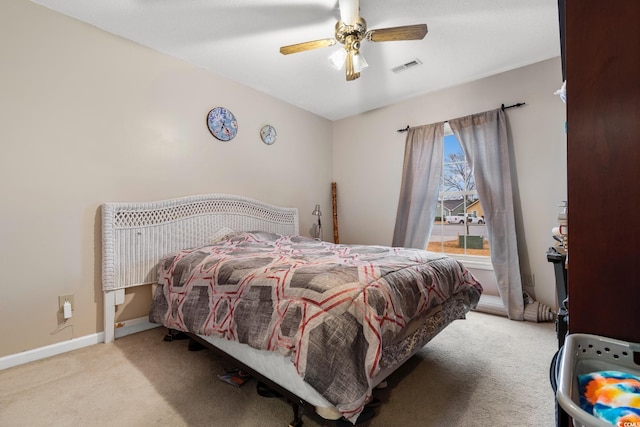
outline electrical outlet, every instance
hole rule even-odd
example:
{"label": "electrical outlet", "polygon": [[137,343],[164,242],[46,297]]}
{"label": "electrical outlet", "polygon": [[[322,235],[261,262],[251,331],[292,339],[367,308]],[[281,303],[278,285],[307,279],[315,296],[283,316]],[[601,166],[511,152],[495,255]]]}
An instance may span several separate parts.
{"label": "electrical outlet", "polygon": [[75,309],[74,297],[73,293],[68,295],[63,295],[58,297],[59,303],[59,308],[62,312],[64,303],[68,300],[70,302],[72,311]]}

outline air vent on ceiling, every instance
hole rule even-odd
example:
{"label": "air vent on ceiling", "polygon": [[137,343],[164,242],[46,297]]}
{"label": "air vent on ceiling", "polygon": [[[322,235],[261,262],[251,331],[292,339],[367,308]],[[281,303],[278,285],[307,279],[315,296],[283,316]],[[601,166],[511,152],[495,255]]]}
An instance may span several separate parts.
{"label": "air vent on ceiling", "polygon": [[401,65],[392,68],[393,73],[398,73],[404,71],[408,69],[422,64],[422,61],[421,61],[417,58],[413,60]]}

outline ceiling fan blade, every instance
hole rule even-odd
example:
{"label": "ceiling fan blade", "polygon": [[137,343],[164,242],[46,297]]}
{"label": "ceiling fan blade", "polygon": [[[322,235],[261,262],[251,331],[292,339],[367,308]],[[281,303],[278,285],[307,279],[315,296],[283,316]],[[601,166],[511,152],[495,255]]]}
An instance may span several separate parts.
{"label": "ceiling fan blade", "polygon": [[356,22],[359,16],[359,0],[339,0],[339,5],[341,20],[344,24],[349,25],[355,25]]}
{"label": "ceiling fan blade", "polygon": [[369,30],[365,36],[366,39],[374,42],[389,41],[416,40],[423,39],[427,33],[427,24],[419,24],[415,25],[412,25]]}
{"label": "ceiling fan blade", "polygon": [[353,51],[349,51],[347,56],[346,59],[346,80],[348,81],[352,81],[360,77],[360,73],[359,72],[355,72],[354,67],[353,55],[354,53]]}
{"label": "ceiling fan blade", "polygon": [[315,49],[320,48],[332,46],[338,42],[335,39],[332,38],[328,39],[324,39],[306,42],[290,45],[280,47],[280,53],[286,55]]}

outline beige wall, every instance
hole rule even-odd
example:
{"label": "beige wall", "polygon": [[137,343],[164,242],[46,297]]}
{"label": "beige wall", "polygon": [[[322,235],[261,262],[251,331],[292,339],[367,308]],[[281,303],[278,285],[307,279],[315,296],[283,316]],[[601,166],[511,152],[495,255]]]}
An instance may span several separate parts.
{"label": "beige wall", "polygon": [[[106,201],[146,201],[203,193],[233,193],[300,209],[301,233],[308,235],[313,219],[311,212],[317,202],[329,210],[332,169],[331,122],[195,67],[127,41],[23,0],[3,0],[0,4],[0,198],[2,202],[0,229],[0,263],[2,296],[0,302],[0,357],[102,331],[100,204]],[[227,106],[239,120],[239,133],[231,143],[215,140],[204,125],[207,112],[215,106]],[[58,295],[75,294],[76,309],[66,328],[59,332]],[[261,142],[258,131],[263,124],[272,123],[278,130],[278,141],[270,147]]]}
{"label": "beige wall", "polygon": [[566,199],[566,138],[564,132],[565,106],[554,93],[562,84],[560,59],[556,58],[526,67],[416,98],[364,114],[334,122],[333,133],[334,147],[333,154],[334,179],[337,183],[338,193],[340,240],[345,243],[391,244],[397,207],[404,152],[405,133],[395,131],[409,125],[416,126],[455,118],[525,101],[527,106],[507,110],[516,187],[515,206],[522,274],[535,274],[535,287],[527,289],[541,302],[555,307],[555,282],[552,265],[547,262],[545,251],[552,245],[551,230],[556,224],[559,202]]}

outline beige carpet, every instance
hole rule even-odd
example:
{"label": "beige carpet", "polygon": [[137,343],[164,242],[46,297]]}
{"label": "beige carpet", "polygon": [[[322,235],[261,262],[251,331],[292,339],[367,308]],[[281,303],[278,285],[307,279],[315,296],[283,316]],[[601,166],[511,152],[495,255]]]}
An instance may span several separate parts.
{"label": "beige carpet", "polygon": [[[187,341],[163,342],[164,329],[158,328],[119,339],[113,344],[100,344],[58,356],[0,371],[0,426],[286,426],[292,419],[292,410],[282,399],[264,398],[256,395],[254,379],[237,389],[216,379],[216,375],[230,365],[209,351],[188,352]],[[389,378],[389,388],[374,391],[382,401],[375,418],[361,426],[492,426],[554,426],[554,401],[549,379],[549,365],[556,348],[555,327],[553,323],[514,322],[498,316],[473,312],[467,318],[453,323]],[[311,414],[304,414],[304,426],[328,426],[335,425]]]}

